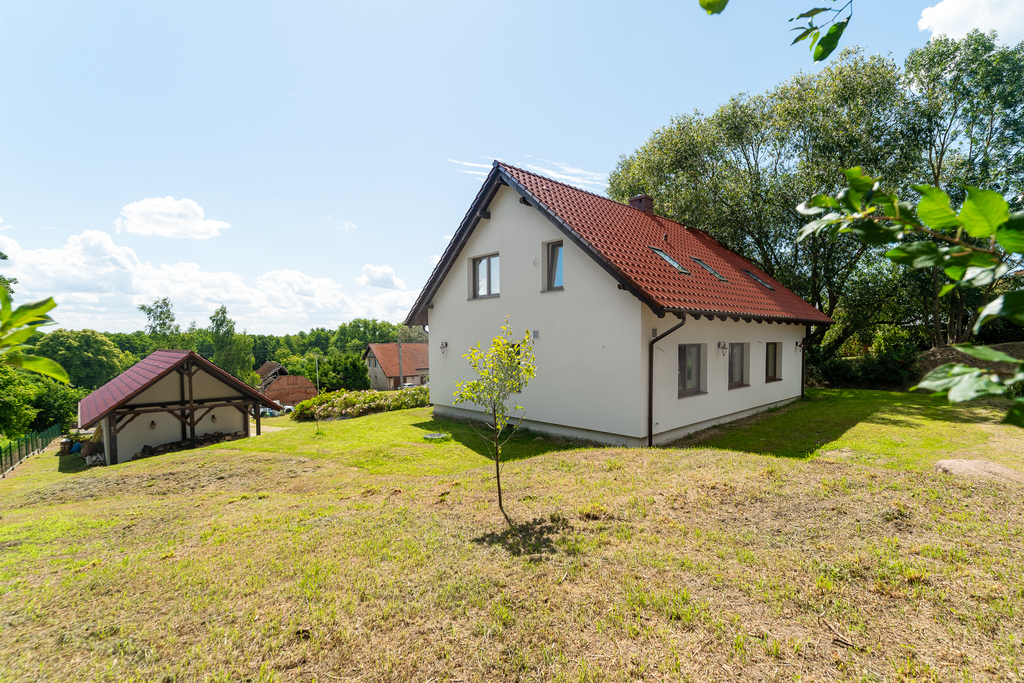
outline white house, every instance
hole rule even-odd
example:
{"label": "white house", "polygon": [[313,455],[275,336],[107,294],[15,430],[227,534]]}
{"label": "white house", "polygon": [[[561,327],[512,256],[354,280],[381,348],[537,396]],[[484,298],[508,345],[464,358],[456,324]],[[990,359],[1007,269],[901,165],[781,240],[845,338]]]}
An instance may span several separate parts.
{"label": "white house", "polygon": [[192,351],[160,350],[151,354],[80,401],[79,406],[79,428],[89,428],[98,425],[102,431],[107,465],[130,461],[144,446],[155,447],[171,443],[189,441],[193,445],[198,437],[217,433],[250,435],[250,414],[256,419],[256,432],[260,433],[260,405],[281,411],[281,406]]}
{"label": "white house", "polygon": [[410,325],[426,325],[429,333],[430,399],[438,416],[482,417],[474,405],[453,405],[454,382],[470,378],[472,370],[461,354],[478,343],[486,349],[507,314],[518,338],[527,327],[535,339],[537,375],[516,399],[527,410],[524,426],[538,431],[631,446],[665,443],[702,428],[787,403],[803,395],[803,341],[812,326],[831,324],[832,320],[751,263],[718,243],[708,234],[653,214],[651,197],[641,196],[622,204],[497,161],[405,321]]}
{"label": "white house", "polygon": [[396,343],[370,343],[362,356],[366,362],[372,390],[398,390],[402,384],[421,385],[429,374],[428,343],[404,343],[400,346]]}

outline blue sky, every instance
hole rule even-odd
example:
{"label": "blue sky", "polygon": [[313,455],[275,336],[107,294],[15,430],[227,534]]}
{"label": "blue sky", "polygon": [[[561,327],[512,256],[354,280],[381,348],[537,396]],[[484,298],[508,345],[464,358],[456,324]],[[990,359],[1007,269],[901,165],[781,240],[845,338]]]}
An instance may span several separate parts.
{"label": "blue sky", "polygon": [[[722,16],[707,17],[694,0],[622,2],[264,3],[6,3],[0,7],[0,84],[0,250],[11,256],[0,272],[20,278],[15,302],[55,295],[61,326],[116,331],[138,330],[146,321],[136,305],[169,295],[182,323],[204,323],[218,304],[251,333],[286,333],[368,316],[400,321],[463,216],[493,158],[560,176],[600,193],[614,164],[677,113],[712,110],[734,93],[762,91],[813,64],[804,46],[789,47],[787,18],[815,4],[809,0],[766,2],[734,0]],[[918,27],[924,11],[930,29],[954,33],[973,21],[1015,42],[1024,39],[1024,18],[1014,0],[856,1],[856,14],[843,42],[899,59],[932,36]]]}

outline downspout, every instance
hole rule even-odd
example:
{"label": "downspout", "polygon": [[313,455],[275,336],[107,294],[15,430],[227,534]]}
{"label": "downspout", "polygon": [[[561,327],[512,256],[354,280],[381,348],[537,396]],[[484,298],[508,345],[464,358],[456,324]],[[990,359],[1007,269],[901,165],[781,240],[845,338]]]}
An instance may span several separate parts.
{"label": "downspout", "polygon": [[805,399],[805,386],[807,342],[811,335],[811,325],[805,325],[805,336],[800,345],[802,357],[801,372],[801,399]]}
{"label": "downspout", "polygon": [[654,395],[653,388],[654,366],[654,360],[653,351],[656,343],[674,332],[684,325],[686,320],[686,313],[678,314],[681,318],[681,322],[662,334],[651,339],[649,343],[648,358],[648,414],[647,418],[648,426],[648,447],[653,447],[653,409]]}

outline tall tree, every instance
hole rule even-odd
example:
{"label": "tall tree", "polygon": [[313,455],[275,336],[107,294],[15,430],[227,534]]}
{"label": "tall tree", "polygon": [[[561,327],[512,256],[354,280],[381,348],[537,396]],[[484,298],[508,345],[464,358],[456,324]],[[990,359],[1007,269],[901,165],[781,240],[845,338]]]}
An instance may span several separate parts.
{"label": "tall tree", "polygon": [[234,321],[228,318],[226,306],[221,305],[210,318],[211,324],[209,330],[213,348],[212,362],[219,367],[235,377],[253,386],[257,386],[259,382],[259,377],[254,371],[253,341],[252,337],[244,333],[236,334]]}
{"label": "tall tree", "polygon": [[[850,237],[835,240],[813,239],[797,245],[796,236],[806,220],[794,209],[801,199],[814,194],[833,193],[845,184],[842,159],[861,158],[872,171],[901,187],[906,184],[921,155],[916,120],[906,115],[911,103],[902,86],[902,74],[896,62],[878,56],[864,57],[859,50],[845,49],[838,60],[815,74],[800,74],[762,95],[734,97],[709,117],[698,112],[674,118],[670,125],[655,132],[644,146],[620,162],[610,178],[609,195],[622,201],[641,192],[654,196],[656,212],[705,231],[731,249],[743,255],[831,317],[842,309],[849,324],[832,333],[827,343],[834,348],[875,318],[901,285],[902,270],[874,266],[881,262],[881,251]],[[817,328],[811,342],[822,342],[825,328]],[[854,291],[872,294],[866,299],[849,295]]]}
{"label": "tall tree", "polygon": [[72,330],[58,329],[44,336],[35,348],[36,355],[54,360],[65,368],[73,385],[88,389],[95,389],[117,376],[122,370],[125,363],[122,352],[108,339],[100,333],[93,330]]}
{"label": "tall tree", "polygon": [[[0,275],[0,288],[5,289],[8,295],[13,295],[13,285],[17,283],[17,279]],[[8,261],[8,256],[4,253],[0,251],[0,261]]]}
{"label": "tall tree", "polygon": [[150,305],[140,304],[137,308],[147,316],[147,323],[145,327],[146,333],[159,344],[167,341],[180,333],[180,328],[176,321],[173,310],[173,306],[168,297],[163,297],[153,301]]}

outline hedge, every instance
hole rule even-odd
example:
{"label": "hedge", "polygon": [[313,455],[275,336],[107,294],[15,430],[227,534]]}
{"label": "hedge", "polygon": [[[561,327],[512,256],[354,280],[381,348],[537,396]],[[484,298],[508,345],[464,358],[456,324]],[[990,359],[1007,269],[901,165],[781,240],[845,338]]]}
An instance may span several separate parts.
{"label": "hedge", "polygon": [[373,390],[355,391],[340,391],[321,394],[311,399],[299,403],[291,414],[291,419],[298,421],[347,417],[356,417],[373,413],[429,406],[429,389],[425,385],[396,391],[382,392]]}

